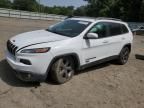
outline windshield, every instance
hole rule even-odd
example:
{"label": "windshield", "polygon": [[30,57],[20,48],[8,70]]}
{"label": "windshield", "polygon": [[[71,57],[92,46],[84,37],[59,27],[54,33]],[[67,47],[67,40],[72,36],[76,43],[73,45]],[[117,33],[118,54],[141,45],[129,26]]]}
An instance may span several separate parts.
{"label": "windshield", "polygon": [[69,37],[74,37],[78,35],[85,29],[87,28],[85,27],[89,27],[88,26],[91,22],[84,21],[78,20],[66,20],[53,26],[48,28],[47,31],[48,31],[58,34],[63,35]]}

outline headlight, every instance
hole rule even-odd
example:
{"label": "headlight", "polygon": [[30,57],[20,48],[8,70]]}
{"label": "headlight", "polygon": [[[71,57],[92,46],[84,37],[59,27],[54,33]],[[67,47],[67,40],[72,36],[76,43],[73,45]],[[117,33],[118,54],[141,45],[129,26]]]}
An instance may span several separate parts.
{"label": "headlight", "polygon": [[50,49],[50,47],[46,48],[41,48],[29,49],[25,49],[20,52],[22,53],[45,53],[49,51]]}

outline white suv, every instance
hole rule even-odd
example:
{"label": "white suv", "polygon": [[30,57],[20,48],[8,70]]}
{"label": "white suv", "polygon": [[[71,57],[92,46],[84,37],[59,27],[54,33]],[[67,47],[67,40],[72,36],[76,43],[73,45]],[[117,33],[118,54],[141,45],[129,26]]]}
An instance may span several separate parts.
{"label": "white suv", "polygon": [[118,19],[108,18],[97,18],[77,17],[73,17],[65,20],[57,24],[51,26],[45,30],[38,30],[20,34],[10,39],[7,43],[7,49],[6,58],[11,67],[15,70],[16,76],[20,79],[26,81],[43,81],[49,76],[56,82],[60,84],[64,83],[71,79],[75,71],[106,61],[112,60],[113,59],[117,60],[120,64],[124,64],[127,62],[131,49],[133,37],[132,33],[127,24]]}

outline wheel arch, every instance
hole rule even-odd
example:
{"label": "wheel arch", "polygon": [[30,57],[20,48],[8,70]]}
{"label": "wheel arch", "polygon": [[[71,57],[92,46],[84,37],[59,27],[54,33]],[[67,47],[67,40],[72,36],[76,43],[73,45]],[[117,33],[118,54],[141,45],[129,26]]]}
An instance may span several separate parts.
{"label": "wheel arch", "polygon": [[128,47],[131,53],[131,43],[127,43],[129,44],[126,44],[122,47],[125,48],[123,47]]}
{"label": "wheel arch", "polygon": [[69,54],[64,54],[56,56],[52,59],[49,65],[46,73],[47,73],[47,76],[50,76],[48,74],[50,73],[51,69],[53,63],[57,61],[55,60],[59,60],[57,59],[68,56],[72,57],[73,61],[74,59],[75,69],[78,70],[80,66],[80,60],[78,54],[74,53],[67,53]]}
{"label": "wheel arch", "polygon": [[120,51],[118,55],[119,56],[123,48],[128,47],[131,53],[131,46],[132,48],[131,43],[128,43],[124,45]]}
{"label": "wheel arch", "polygon": [[125,44],[122,48],[117,59],[118,64],[123,65],[127,63],[129,56],[126,61],[124,61],[121,59],[122,55],[121,55],[124,48],[128,48],[129,50],[129,55],[131,51],[131,43],[127,43],[129,44]]}
{"label": "wheel arch", "polygon": [[120,54],[123,48],[128,47],[131,53],[131,46],[132,48],[131,43],[127,43],[129,44],[125,44],[122,48],[119,54]]}

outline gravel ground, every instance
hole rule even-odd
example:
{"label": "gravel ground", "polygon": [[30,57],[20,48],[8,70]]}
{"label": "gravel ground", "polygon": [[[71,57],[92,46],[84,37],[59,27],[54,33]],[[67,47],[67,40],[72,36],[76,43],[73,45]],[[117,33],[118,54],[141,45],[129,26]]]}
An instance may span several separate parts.
{"label": "gravel ground", "polygon": [[144,36],[134,36],[134,43],[132,53],[130,57],[129,61],[126,65],[122,66],[111,62],[92,67],[82,71],[78,72],[78,74],[74,76],[72,80],[65,84],[61,85],[55,85],[48,81],[40,84],[34,83],[25,83],[19,80],[14,76],[13,71],[9,66],[6,61],[4,57],[4,52],[6,41],[11,37],[19,33],[34,30],[46,28],[55,21],[45,21],[31,20],[10,18],[0,18],[0,108],[59,108],[144,108],[144,61],[142,60],[135,59],[135,54],[139,53],[144,54]]}

